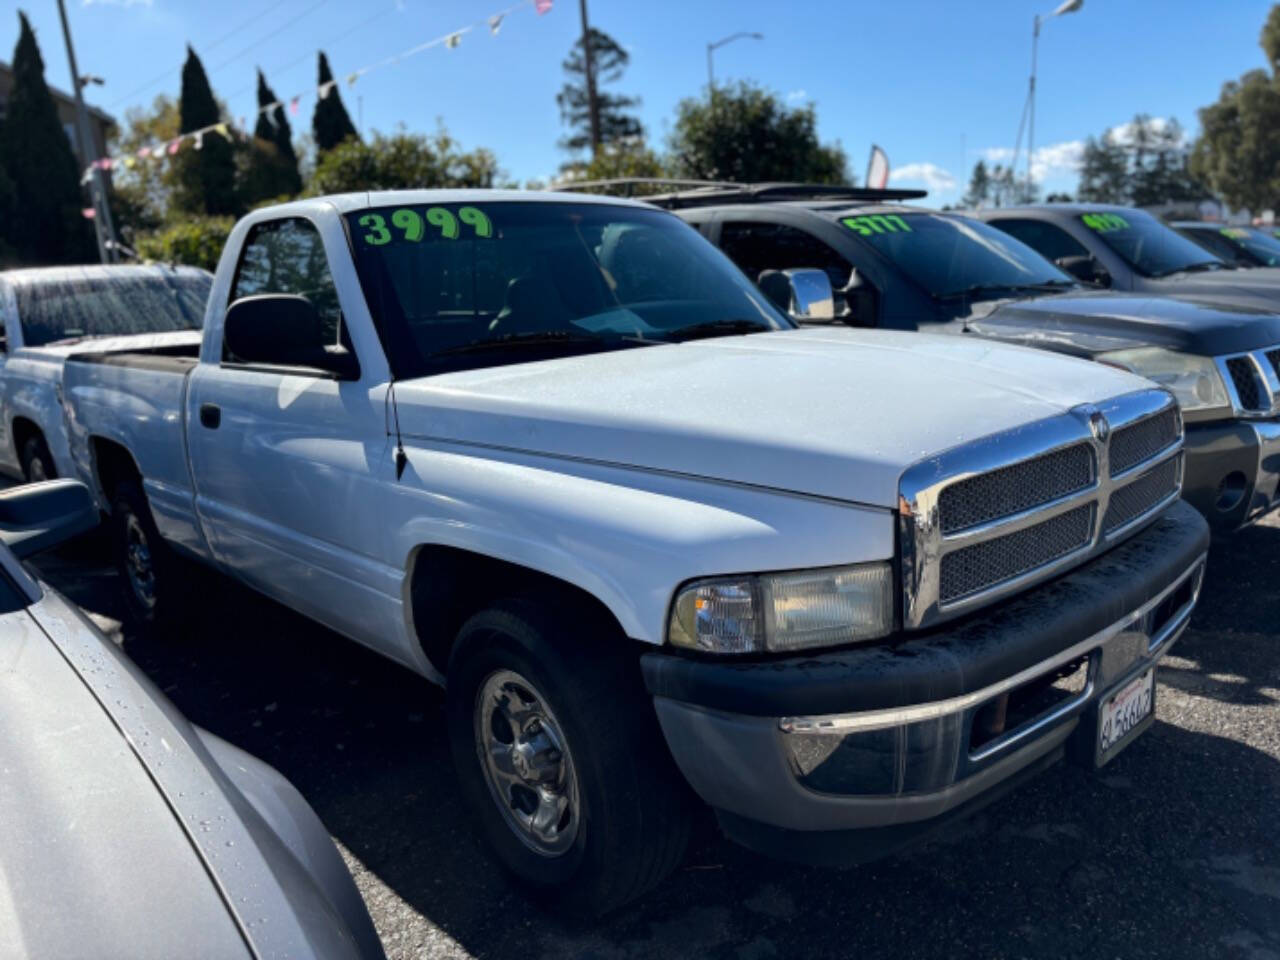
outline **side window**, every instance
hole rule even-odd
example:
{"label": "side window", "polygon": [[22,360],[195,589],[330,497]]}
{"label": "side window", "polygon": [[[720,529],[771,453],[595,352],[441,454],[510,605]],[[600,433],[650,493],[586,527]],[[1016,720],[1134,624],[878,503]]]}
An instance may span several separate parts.
{"label": "side window", "polygon": [[351,347],[344,329],[335,286],[327,263],[321,238],[314,225],[301,217],[262,222],[253,227],[246,241],[232,286],[229,303],[251,295],[275,293],[300,295],[308,298],[319,312],[327,344]]}
{"label": "side window", "polygon": [[830,278],[832,287],[837,290],[844,288],[849,281],[852,264],[834,249],[805,231],[785,225],[750,221],[724,222],[721,228],[720,247],[753,281],[758,281],[761,272],[772,269],[816,268],[824,270]]}
{"label": "side window", "polygon": [[992,224],[1035,250],[1048,260],[1055,261],[1062,257],[1077,256],[1088,256],[1089,252],[1084,246],[1059,227],[1042,221],[1009,219],[994,221]]}

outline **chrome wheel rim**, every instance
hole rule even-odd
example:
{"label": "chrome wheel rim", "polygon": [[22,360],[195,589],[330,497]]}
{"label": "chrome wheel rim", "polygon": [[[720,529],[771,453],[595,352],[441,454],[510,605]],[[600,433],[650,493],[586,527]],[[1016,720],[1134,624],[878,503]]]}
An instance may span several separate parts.
{"label": "chrome wheel rim", "polygon": [[474,734],[479,759],[489,790],[507,824],[524,845],[543,857],[563,856],[573,845],[581,822],[580,793],[576,771],[562,728],[543,696],[529,681],[514,671],[502,670],[490,674],[481,685],[476,698],[474,713]]}
{"label": "chrome wheel rim", "polygon": [[151,553],[146,535],[136,515],[128,514],[125,526],[125,570],[135,597],[148,610],[154,608],[156,601],[156,585]]}

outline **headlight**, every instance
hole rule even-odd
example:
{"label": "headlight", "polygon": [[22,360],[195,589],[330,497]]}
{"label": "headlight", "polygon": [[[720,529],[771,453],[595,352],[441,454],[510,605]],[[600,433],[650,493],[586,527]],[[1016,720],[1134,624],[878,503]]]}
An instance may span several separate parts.
{"label": "headlight", "polygon": [[892,569],[887,562],[777,574],[706,579],[693,582],[680,589],[673,606],[667,636],[672,645],[708,652],[727,653],[780,652],[869,640],[887,635],[893,628],[893,592]]}
{"label": "headlight", "polygon": [[1230,402],[1225,385],[1213,359],[1154,347],[1123,350],[1105,353],[1098,356],[1099,361],[1123,368],[1154,381],[1172,392],[1184,412],[1202,412],[1221,409],[1222,413],[1230,413]]}

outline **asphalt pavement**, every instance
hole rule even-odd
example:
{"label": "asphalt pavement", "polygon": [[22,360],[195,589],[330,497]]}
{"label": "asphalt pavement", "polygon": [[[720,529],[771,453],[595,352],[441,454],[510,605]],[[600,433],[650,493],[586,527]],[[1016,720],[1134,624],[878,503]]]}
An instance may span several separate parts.
{"label": "asphalt pavement", "polygon": [[741,958],[1012,958],[1025,957],[1280,959],[1280,523],[1272,521],[1214,544],[1201,602],[1189,629],[1160,669],[1155,726],[1099,774],[1058,765],[941,839],[875,865],[845,871],[799,868],[762,859],[721,839],[708,817],[680,870],[645,900],[593,925],[568,925],[540,911],[490,862],[469,826],[450,762],[440,692],[411,673],[238,586],[213,577],[203,585],[190,632],[153,643],[120,631],[120,585],[99,539],[80,540],[36,563],[47,581],[89,611],[191,720],[276,766],[299,787],[339,842],[391,958]]}

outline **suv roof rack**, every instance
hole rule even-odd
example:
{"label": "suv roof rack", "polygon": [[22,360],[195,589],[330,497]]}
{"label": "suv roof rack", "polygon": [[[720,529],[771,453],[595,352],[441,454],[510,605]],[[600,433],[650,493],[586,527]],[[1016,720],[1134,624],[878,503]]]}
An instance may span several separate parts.
{"label": "suv roof rack", "polygon": [[889,202],[927,197],[927,191],[919,189],[882,189],[810,183],[770,182],[745,184],[722,181],[655,178],[617,178],[571,182],[556,186],[557,190],[575,192],[597,192],[628,197],[636,196],[636,187],[658,187],[675,188],[667,192],[641,196],[645,201],[670,209],[730,203],[758,203],[794,200],[841,200]]}

